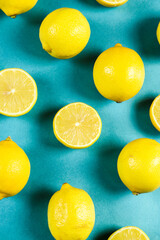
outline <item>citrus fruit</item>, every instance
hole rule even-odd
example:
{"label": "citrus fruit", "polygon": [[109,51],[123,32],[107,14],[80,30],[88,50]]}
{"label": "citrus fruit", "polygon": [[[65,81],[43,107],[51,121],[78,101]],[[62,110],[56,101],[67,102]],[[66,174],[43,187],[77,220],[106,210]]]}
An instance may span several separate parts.
{"label": "citrus fruit", "polygon": [[154,99],[154,100],[151,105],[150,110],[149,112],[151,121],[154,127],[159,131],[160,131],[160,95],[158,96]]}
{"label": "citrus fruit", "polygon": [[146,138],[142,138],[133,141],[127,144],[122,150],[118,158],[118,172],[121,179],[124,184],[131,190],[133,194],[137,195],[141,193],[145,193],[154,191],[155,190],[160,187],[160,145],[157,141],[150,139]]}
{"label": "citrus fruit", "polygon": [[52,56],[56,58],[64,59],[71,58],[75,56],[81,52],[84,49],[88,42],[90,37],[90,27],[88,22],[84,15],[79,11],[75,9],[69,8],[60,8],[50,13],[44,20],[41,25],[40,30],[40,38],[42,45],[43,49],[49,53]]}
{"label": "citrus fruit", "polygon": [[86,240],[90,234],[94,226],[95,220],[95,211],[93,202],[88,193],[83,190],[73,187],[66,183],[62,185],[61,190],[56,192],[52,197],[49,203],[48,210],[48,220],[49,228],[53,236],[57,240],[63,240],[61,239],[70,240],[72,239],[77,240]]}
{"label": "citrus fruit", "polygon": [[18,15],[26,12],[33,8],[36,4],[38,0],[26,0],[28,1],[24,0],[0,0],[0,8],[6,15],[11,17],[14,18],[15,18],[17,14]]}
{"label": "citrus fruit", "polygon": [[122,228],[115,232],[110,236],[108,240],[149,240],[148,236],[140,229],[136,227],[130,226],[128,227],[126,227]]}
{"label": "citrus fruit", "polygon": [[97,2],[104,6],[109,7],[116,7],[124,4],[129,0],[97,0]]}
{"label": "citrus fruit", "polygon": [[101,131],[102,124],[101,121],[100,117],[96,111],[96,110],[91,107],[90,106],[83,103],[77,102],[78,103],[73,103],[66,106],[59,110],[55,117],[53,121],[53,125],[54,133],[57,139],[63,144],[68,147],[73,148],[85,148],[90,146],[99,138]]}
{"label": "citrus fruit", "polygon": [[20,69],[6,69],[0,72],[0,113],[4,115],[11,116],[18,116],[23,115],[30,111],[33,107],[36,102],[37,98],[37,87],[35,82],[31,76],[26,72]]}
{"label": "citrus fruit", "polygon": [[160,23],[158,24],[157,33],[157,38],[160,45]]}
{"label": "citrus fruit", "polygon": [[93,72],[94,82],[97,89],[101,95],[108,99],[118,102],[122,102],[131,98],[137,94],[140,90],[143,84],[145,75],[145,71],[143,62],[139,55],[133,50],[122,46],[121,44],[116,44],[114,47],[110,48],[102,53],[97,59],[95,63]]}
{"label": "citrus fruit", "polygon": [[0,200],[4,198],[10,197],[15,195],[21,191],[23,189],[27,182],[29,178],[30,172],[30,163],[28,158],[24,151],[14,142],[12,141],[10,137],[9,137],[5,140],[0,142],[0,157],[1,155],[0,162]]}

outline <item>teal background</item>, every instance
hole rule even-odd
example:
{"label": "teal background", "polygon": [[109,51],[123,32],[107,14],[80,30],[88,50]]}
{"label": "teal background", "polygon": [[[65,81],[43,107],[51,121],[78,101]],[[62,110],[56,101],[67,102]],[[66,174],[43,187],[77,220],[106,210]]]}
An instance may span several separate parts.
{"label": "teal background", "polygon": [[[146,137],[160,140],[160,134],[151,124],[148,113],[149,107],[152,101],[160,92],[160,49],[156,37],[156,30],[160,17],[160,0],[130,0],[124,5],[117,8],[109,9],[100,5],[94,0],[39,0],[36,6],[30,11],[12,20],[0,11],[0,69],[16,67],[24,69],[33,76],[37,84],[39,96],[36,106],[25,116],[14,118],[0,116],[0,135],[1,141],[9,136],[26,151],[31,163],[31,174],[28,184],[21,193],[14,197],[2,200],[0,204],[0,240],[49,240],[53,239],[49,231],[47,223],[47,208],[49,200],[53,193],[59,189],[63,183],[67,182],[76,187],[86,190],[94,201],[96,212],[95,228],[88,239],[101,240],[106,240],[111,233],[121,227],[132,225],[142,228],[150,238],[156,240],[160,240],[160,190],[136,197],[129,192],[119,179],[116,168],[117,157],[123,147],[132,140],[142,137]],[[94,63],[100,53],[118,42],[137,51],[141,56],[145,64],[146,76],[142,90],[132,99],[120,104],[105,100],[97,91],[93,82],[92,72]],[[49,12],[61,7],[71,7],[80,10],[87,18],[91,26],[92,35],[89,42],[84,51],[73,59],[65,60],[54,59],[42,49],[39,39],[39,28],[42,21]],[[52,120],[56,112],[65,105],[75,101],[80,101],[89,104],[99,112],[103,125],[101,137],[92,147],[82,150],[71,150],[60,144],[53,135],[52,126]]]}

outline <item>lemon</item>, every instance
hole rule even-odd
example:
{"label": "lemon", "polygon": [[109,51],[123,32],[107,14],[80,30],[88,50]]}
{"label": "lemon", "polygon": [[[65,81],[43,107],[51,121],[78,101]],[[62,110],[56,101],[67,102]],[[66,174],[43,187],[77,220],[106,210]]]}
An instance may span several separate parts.
{"label": "lemon", "polygon": [[61,190],[55,193],[52,197],[49,203],[48,210],[48,220],[49,228],[53,236],[57,240],[63,240],[61,239],[70,240],[86,240],[90,234],[94,226],[95,220],[95,211],[93,202],[88,193],[83,190],[73,187],[66,183],[62,185]]}
{"label": "lemon", "polygon": [[36,102],[37,98],[37,87],[35,82],[31,76],[26,72],[20,69],[6,69],[0,72],[0,113],[4,115],[11,116],[18,116],[23,115],[30,111],[33,107]]}
{"label": "lemon", "polygon": [[116,7],[124,4],[129,0],[97,0],[97,2],[104,6],[109,7]]}
{"label": "lemon", "polygon": [[38,0],[0,0],[0,8],[6,15],[11,17],[14,18],[15,18],[17,14],[18,15],[26,12],[33,8],[36,4]]}
{"label": "lemon", "polygon": [[53,125],[54,133],[57,139],[63,144],[68,147],[73,148],[85,148],[90,146],[95,142],[96,142],[99,137],[101,132],[102,124],[100,117],[95,109],[83,103],[77,102],[78,103],[73,103],[66,106],[59,110],[55,117],[53,121]]}
{"label": "lemon", "polygon": [[118,102],[122,102],[131,98],[137,94],[140,90],[143,84],[145,75],[145,71],[143,62],[139,55],[133,50],[122,46],[121,44],[116,44],[114,47],[110,48],[102,53],[97,59],[95,63],[93,72],[94,82],[97,89],[101,95],[108,99]]}
{"label": "lemon", "polygon": [[23,189],[27,182],[29,178],[30,172],[30,163],[28,158],[24,151],[14,142],[12,141],[10,137],[9,137],[5,140],[0,142],[0,194],[0,200],[4,198],[10,197],[15,195],[21,191]]}
{"label": "lemon", "polygon": [[155,190],[160,187],[160,145],[157,141],[150,139],[146,138],[142,138],[133,141],[127,144],[122,150],[118,158],[118,172],[121,179],[124,184],[136,195],[140,193],[144,193],[151,192]]}
{"label": "lemon", "polygon": [[159,131],[160,131],[160,95],[158,96],[154,99],[154,100],[151,105],[150,110],[149,112],[151,121],[154,127]]}
{"label": "lemon", "polygon": [[160,45],[160,23],[158,24],[157,33],[157,38]]}
{"label": "lemon", "polygon": [[43,49],[47,51],[51,56],[62,59],[72,58],[78,54],[84,49],[88,42],[90,37],[90,28],[89,24],[87,20],[81,12],[75,9],[69,8],[60,8],[50,13],[44,20],[41,25],[40,30],[40,38],[42,45]]}
{"label": "lemon", "polygon": [[110,236],[108,240],[149,240],[148,236],[140,229],[136,227],[130,226],[128,227],[126,227],[122,228],[115,232]]}

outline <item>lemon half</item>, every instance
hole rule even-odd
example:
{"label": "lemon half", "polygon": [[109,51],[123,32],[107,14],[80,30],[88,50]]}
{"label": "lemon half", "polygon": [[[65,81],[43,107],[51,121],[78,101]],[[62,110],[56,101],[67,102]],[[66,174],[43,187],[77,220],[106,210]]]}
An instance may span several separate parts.
{"label": "lemon half", "polygon": [[125,227],[120,229],[111,235],[108,240],[137,240],[135,239],[140,240],[149,240],[148,236],[140,229],[136,227],[131,226],[129,227]]}
{"label": "lemon half", "polygon": [[56,115],[54,119],[53,124],[54,133],[57,139],[63,144],[68,147],[73,148],[85,148],[91,146],[99,137],[101,132],[102,124],[100,117],[95,109],[83,103],[77,102],[78,103],[73,103],[66,106],[61,109]]}
{"label": "lemon half", "polygon": [[30,111],[33,107],[36,102],[37,98],[37,87],[35,82],[31,76],[26,72],[24,70],[18,69],[6,69],[0,72],[0,113],[7,116],[18,116],[23,115]]}
{"label": "lemon half", "polygon": [[150,110],[149,112],[151,121],[154,127],[159,131],[160,131],[160,95],[158,96],[154,99],[154,100],[151,105]]}
{"label": "lemon half", "polygon": [[129,0],[97,0],[97,2],[104,6],[109,7],[116,7],[124,4]]}

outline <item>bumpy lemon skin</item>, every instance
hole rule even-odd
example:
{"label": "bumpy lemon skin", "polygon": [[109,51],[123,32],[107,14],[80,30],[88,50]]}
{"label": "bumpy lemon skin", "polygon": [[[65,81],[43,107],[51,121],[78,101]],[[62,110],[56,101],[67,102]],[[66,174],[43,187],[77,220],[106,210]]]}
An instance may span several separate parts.
{"label": "bumpy lemon skin", "polygon": [[97,89],[101,95],[108,99],[119,103],[127,100],[135,96],[140,90],[142,88],[145,76],[145,71],[143,62],[141,58],[134,50],[124,47],[120,44],[116,44],[114,47],[110,48],[102,53],[97,59],[94,65],[93,74],[94,82]]}
{"label": "bumpy lemon skin", "polygon": [[90,37],[91,32],[89,23],[88,22],[84,15],[79,11],[75,9],[69,8],[60,8],[50,13],[44,20],[41,25],[39,34],[40,40],[42,44],[43,49],[49,53],[52,56],[56,58],[62,59],[66,59],[71,58],[75,56],[81,52],[84,49],[88,42]]}
{"label": "bumpy lemon skin", "polygon": [[0,0],[0,8],[6,15],[11,17],[14,18],[15,18],[17,14],[18,15],[26,12],[32,9],[36,4],[38,0]]}
{"label": "bumpy lemon skin", "polygon": [[157,34],[157,39],[160,45],[160,24],[159,22],[158,26],[156,34]]}
{"label": "bumpy lemon skin", "polygon": [[110,3],[105,0],[96,0],[97,2],[106,7],[117,7],[122,5],[126,3],[127,2],[129,1],[127,0],[125,0],[119,3]]}
{"label": "bumpy lemon skin", "polygon": [[53,236],[57,240],[62,240],[60,239],[71,240],[71,239],[78,240],[86,240],[90,234],[94,226],[95,220],[95,211],[93,202],[89,195],[83,190],[73,187],[66,183],[62,185],[61,190],[55,193],[52,197],[49,203],[48,210],[48,220],[49,228]]}
{"label": "bumpy lemon skin", "polygon": [[142,138],[133,141],[127,144],[122,150],[118,158],[118,161],[117,166],[119,175],[123,183],[131,190],[133,194],[137,195],[141,193],[146,193],[151,192],[155,190],[160,187],[160,145],[157,141],[150,139],[146,138]]}
{"label": "bumpy lemon skin", "polygon": [[0,154],[1,158],[0,159],[0,200],[4,198],[10,197],[15,195],[19,193],[25,186],[29,178],[30,174],[30,163],[28,158],[24,151],[14,142],[12,141],[10,137],[9,137],[5,140],[0,142]]}
{"label": "bumpy lemon skin", "polygon": [[154,117],[153,109],[154,107],[155,101],[156,101],[160,99],[160,95],[158,95],[153,101],[150,107],[149,113],[150,119],[154,127],[160,132],[160,127],[157,123]]}

